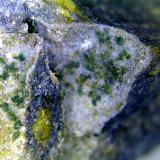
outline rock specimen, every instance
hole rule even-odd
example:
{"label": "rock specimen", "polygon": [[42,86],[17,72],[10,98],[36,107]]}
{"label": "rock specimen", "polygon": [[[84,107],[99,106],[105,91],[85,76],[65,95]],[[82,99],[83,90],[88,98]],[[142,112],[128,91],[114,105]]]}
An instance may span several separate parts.
{"label": "rock specimen", "polygon": [[[66,26],[58,25],[54,25],[49,33],[50,38],[54,41],[49,45],[49,61],[54,64],[52,69],[59,78],[61,83],[61,89],[64,96],[63,106],[66,113],[67,122],[71,132],[75,133],[77,136],[81,136],[89,132],[94,133],[100,133],[105,121],[106,121],[118,113],[123,107],[125,105],[126,99],[133,83],[137,75],[141,72],[150,64],[152,57],[149,48],[145,46],[134,36],[129,34],[123,30],[101,25],[91,25],[75,24]],[[48,46],[46,43],[46,49]]]}
{"label": "rock specimen", "polygon": [[[49,152],[51,148],[55,147],[58,140],[58,130],[60,130],[60,125],[59,125],[61,117],[60,100],[60,95],[58,90],[58,86],[54,85],[54,81],[52,81],[51,74],[47,64],[46,56],[42,53],[43,49],[43,40],[39,36],[34,34],[14,33],[1,33],[0,38],[1,45],[0,48],[1,52],[0,57],[0,63],[1,67],[0,76],[0,111],[1,115],[0,118],[1,130],[0,137],[1,135],[0,144],[0,158],[5,160],[8,159],[18,159],[22,158],[28,159],[37,153],[37,159],[39,156],[39,159],[45,157],[46,160],[49,155]],[[42,152],[38,152],[39,149]]]}
{"label": "rock specimen", "polygon": [[[147,70],[147,76],[154,77],[160,73],[157,69],[150,70],[150,66],[152,67],[156,65],[150,46],[146,46],[135,36],[121,29],[91,22],[80,10],[74,1],[70,0],[37,0],[33,1],[11,0],[9,1],[3,0],[0,4],[0,159],[5,160],[19,160],[23,159],[32,160],[85,160],[96,159],[104,160],[107,154],[108,160],[119,160],[124,159],[123,155],[126,155],[123,147],[124,140],[121,136],[121,130],[117,126],[121,126],[130,124],[131,120],[128,115],[136,119],[132,111],[135,110],[139,118],[143,114],[140,104],[141,97],[149,94],[144,94],[145,83],[149,85],[151,82],[142,73]],[[128,106],[128,101],[133,89],[136,94],[132,95]],[[116,23],[110,23],[105,19],[107,23],[117,27]],[[112,134],[115,128],[119,135]],[[132,130],[126,135],[127,138],[131,136]],[[126,152],[132,157],[133,152]],[[128,121],[123,121],[123,115]],[[114,146],[120,145],[119,150]],[[95,22],[102,22],[98,18]],[[103,127],[104,133],[100,135]],[[143,78],[139,80],[141,73]],[[147,108],[147,114],[151,110]],[[108,127],[111,123],[114,127]],[[105,131],[110,133],[106,136]],[[110,143],[109,139],[115,143]],[[84,3],[88,4],[88,0]],[[138,122],[136,126],[139,127]]]}

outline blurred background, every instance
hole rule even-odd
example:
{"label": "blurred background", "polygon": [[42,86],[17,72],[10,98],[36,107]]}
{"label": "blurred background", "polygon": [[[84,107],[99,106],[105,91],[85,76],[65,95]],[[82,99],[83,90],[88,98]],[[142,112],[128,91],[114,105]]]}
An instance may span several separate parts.
{"label": "blurred background", "polygon": [[126,30],[139,36],[142,41],[147,44],[151,44],[158,47],[158,43],[160,35],[160,1],[158,0],[74,0],[79,7],[82,12],[86,15],[93,21],[97,23],[105,24],[113,26],[122,28]]}

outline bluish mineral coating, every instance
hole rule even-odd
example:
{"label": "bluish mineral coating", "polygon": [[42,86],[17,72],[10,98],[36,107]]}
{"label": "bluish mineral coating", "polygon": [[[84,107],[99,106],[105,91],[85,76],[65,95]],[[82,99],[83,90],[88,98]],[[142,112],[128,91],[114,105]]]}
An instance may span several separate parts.
{"label": "bluish mineral coating", "polygon": [[[1,27],[10,32],[16,31],[17,30],[21,28],[21,25],[23,21],[23,19],[25,19],[27,15],[26,5],[22,2],[24,1],[11,1],[1,0],[0,5],[0,27]],[[19,2],[19,6],[18,4]]]}
{"label": "bluish mineral coating", "polygon": [[[47,66],[46,62],[47,56],[40,53],[40,55],[36,65],[36,67],[32,74],[30,83],[31,89],[31,102],[27,110],[27,120],[26,118],[27,124],[27,134],[28,142],[27,147],[28,147],[32,150],[34,150],[34,154],[41,159],[47,159],[49,155],[50,149],[54,147],[56,148],[57,143],[58,139],[58,133],[61,128],[62,124],[62,110],[60,106],[61,102],[61,99],[59,90],[59,86],[56,86],[53,82],[50,76],[50,73]],[[46,108],[50,110],[52,114],[52,122],[54,127],[52,129],[51,137],[49,141],[45,146],[41,144],[36,140],[32,131],[33,124],[34,124],[37,118],[37,114],[42,108]]]}

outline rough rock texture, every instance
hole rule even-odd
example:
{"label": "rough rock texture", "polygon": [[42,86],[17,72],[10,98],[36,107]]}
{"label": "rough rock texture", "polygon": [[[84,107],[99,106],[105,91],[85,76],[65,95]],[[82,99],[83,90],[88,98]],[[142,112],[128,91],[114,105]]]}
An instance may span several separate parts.
{"label": "rough rock texture", "polygon": [[0,73],[0,129],[1,129],[0,136],[0,157],[2,160],[11,159],[17,160],[22,158],[25,159],[44,159],[42,158],[48,159],[50,155],[50,152],[52,152],[52,157],[56,151],[56,147],[58,142],[59,135],[58,131],[61,130],[62,123],[61,121],[62,117],[62,113],[60,105],[60,96],[58,84],[57,85],[48,66],[48,62],[47,57],[43,52],[43,39],[36,34],[20,33],[10,33],[2,32],[0,36],[0,44],[1,42],[0,51],[0,64],[1,68]]}
{"label": "rough rock texture", "polygon": [[[150,46],[145,46],[142,42],[156,46],[153,51],[158,55],[159,53],[158,43],[159,39],[159,4],[158,0],[151,1],[147,0],[148,4],[142,0],[137,0],[133,2],[115,0],[99,1],[93,0],[89,1],[55,0],[21,0],[1,0],[0,5],[0,107],[0,159],[5,160],[19,160],[23,159],[32,160],[46,160],[50,159],[65,160],[101,160],[105,159],[114,160],[134,160],[151,149],[159,143],[158,133],[159,131],[159,102],[159,68],[155,66],[160,62],[158,58],[151,54],[151,50]],[[115,27],[120,27],[132,33],[130,34],[123,30]],[[105,24],[94,24],[95,22]],[[106,26],[111,24],[113,27]],[[62,107],[63,111],[64,116],[62,116]],[[81,22],[85,20],[85,24]],[[132,35],[134,33],[139,36]]]}
{"label": "rough rock texture", "polygon": [[[30,91],[28,83],[29,75],[32,69],[32,67],[35,62],[36,57],[39,53],[42,48],[42,40],[39,36],[35,35],[31,35],[18,33],[0,33],[0,64],[1,68],[0,75],[0,111],[1,113],[0,118],[1,124],[0,129],[1,127],[0,150],[0,157],[2,160],[9,159],[16,159],[24,154],[25,150],[25,145],[26,141],[25,134],[26,129],[25,125],[26,113],[26,109],[29,103],[30,99]],[[5,127],[7,123],[7,128]]]}
{"label": "rough rock texture", "polygon": [[75,3],[71,0],[64,1],[60,0],[37,0],[33,1],[29,0],[11,0],[5,1],[7,0],[2,0],[0,4],[0,25],[1,29],[5,30],[10,32],[23,30],[25,28],[25,24],[28,18],[33,19],[47,25],[49,24],[58,23],[68,23],[74,21],[79,21],[84,19],[85,21],[85,16],[83,16],[78,8]]}
{"label": "rough rock texture", "polygon": [[44,159],[46,160],[54,156],[59,138],[59,133],[57,133],[61,130],[62,124],[62,109],[60,105],[61,103],[61,99],[60,94],[59,87],[52,78],[52,75],[47,64],[47,56],[43,54],[45,53],[40,53],[40,54],[37,61],[36,67],[31,76],[32,76],[30,81],[31,91],[31,101],[29,107],[28,105],[27,114],[27,125],[26,123],[27,128],[27,132],[28,148],[31,149],[33,159]]}
{"label": "rough rock texture", "polygon": [[0,4],[0,25],[2,29],[9,31],[20,30],[22,23],[23,19],[25,19],[27,15],[26,13],[26,9],[24,4],[24,0],[20,0],[14,1],[16,0],[11,1],[13,0],[5,1],[7,0],[2,0]]}

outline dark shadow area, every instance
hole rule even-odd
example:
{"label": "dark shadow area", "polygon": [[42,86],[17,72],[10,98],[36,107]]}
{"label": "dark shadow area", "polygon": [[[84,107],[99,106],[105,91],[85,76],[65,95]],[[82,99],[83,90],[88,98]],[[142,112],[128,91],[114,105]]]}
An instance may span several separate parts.
{"label": "dark shadow area", "polygon": [[28,33],[32,34],[33,33],[37,34],[45,40],[48,38],[47,35],[47,27],[42,23],[34,19],[28,18],[27,18],[22,22],[25,23],[28,25],[28,30],[27,28]]}
{"label": "dark shadow area", "polygon": [[25,22],[28,26],[28,31],[27,29],[28,33],[38,33],[38,27],[36,22],[29,18],[27,18],[24,20],[24,24]]}
{"label": "dark shadow area", "polygon": [[143,42],[147,45],[158,46],[158,44],[160,44],[159,40],[160,32],[160,1],[158,0],[79,0],[74,0],[79,7],[82,12],[86,15],[93,21],[97,23],[110,25],[111,26],[118,27],[124,29],[129,32],[138,36],[142,42]]}

